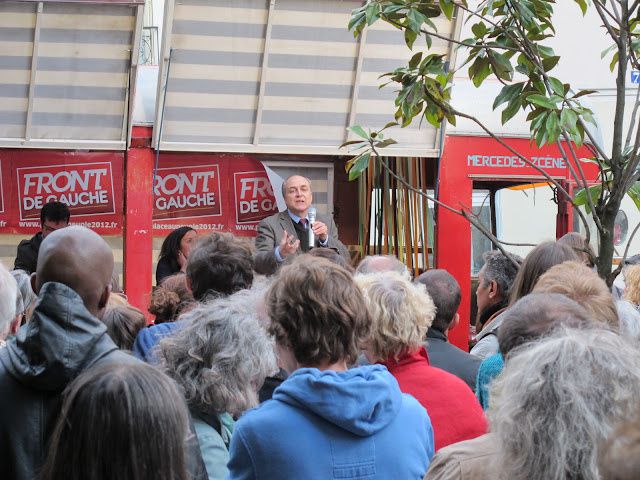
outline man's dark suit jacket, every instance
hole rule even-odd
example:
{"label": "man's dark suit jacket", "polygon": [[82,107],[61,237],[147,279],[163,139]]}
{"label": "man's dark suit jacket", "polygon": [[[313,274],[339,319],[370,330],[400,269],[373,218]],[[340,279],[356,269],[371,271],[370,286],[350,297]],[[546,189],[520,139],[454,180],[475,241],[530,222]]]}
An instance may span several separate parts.
{"label": "man's dark suit jacket", "polygon": [[[297,234],[291,218],[287,211],[285,210],[262,220],[258,226],[255,242],[256,249],[255,266],[256,273],[267,275],[273,274],[278,269],[278,263],[275,256],[275,248],[279,245],[285,230],[291,235],[297,238]],[[325,247],[333,249],[348,260],[349,256],[347,248],[342,244],[338,238],[338,230],[332,217],[320,214],[317,214],[317,220],[327,225],[328,231],[328,243]],[[319,246],[318,239],[315,246]],[[300,248],[297,253],[302,253]]]}
{"label": "man's dark suit jacket", "polygon": [[433,329],[429,329],[427,335],[427,342],[426,347],[429,359],[431,365],[446,371],[458,377],[467,383],[472,390],[475,391],[477,373],[482,360],[462,350],[448,342],[447,337],[441,332]]}

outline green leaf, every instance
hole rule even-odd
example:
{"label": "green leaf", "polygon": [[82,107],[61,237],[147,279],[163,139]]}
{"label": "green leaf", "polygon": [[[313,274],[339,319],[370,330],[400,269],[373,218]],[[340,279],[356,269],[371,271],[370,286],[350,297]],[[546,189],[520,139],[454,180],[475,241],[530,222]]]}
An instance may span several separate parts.
{"label": "green leaf", "polygon": [[615,44],[610,46],[609,47],[601,52],[601,59],[603,59],[606,55],[612,51],[617,48],[617,45]]}
{"label": "green leaf", "polygon": [[418,34],[414,31],[410,29],[405,29],[404,34],[405,42],[407,46],[410,50],[412,50],[414,43],[418,36]]}
{"label": "green leaf", "polygon": [[371,152],[365,152],[354,159],[350,161],[351,167],[349,170],[349,180],[352,181],[359,177],[362,173],[364,171],[368,168],[371,155]]}
{"label": "green leaf", "polygon": [[615,66],[618,62],[618,52],[616,52],[613,56],[612,60],[609,67],[610,67],[610,71],[613,72],[615,68]]}
{"label": "green leaf", "polygon": [[542,60],[542,65],[544,69],[545,73],[553,69],[557,64],[561,57],[557,56],[552,56]]}
{"label": "green leaf", "polygon": [[408,64],[409,68],[411,69],[415,69],[421,61],[422,59],[422,52],[418,52],[411,58]]}
{"label": "green leaf", "polygon": [[361,126],[357,125],[353,125],[348,128],[348,130],[349,130],[358,136],[368,141],[369,137],[369,136],[366,132]]}
{"label": "green leaf", "polygon": [[367,25],[372,25],[379,17],[381,10],[380,4],[373,2],[371,2],[366,5],[365,10],[365,16]]}
{"label": "green leaf", "polygon": [[[483,22],[479,22],[475,24],[474,24],[471,29],[473,33],[476,38],[482,38],[488,31],[487,27],[486,26]],[[476,39],[472,39],[473,42]]]}
{"label": "green leaf", "polygon": [[572,97],[574,99],[587,95],[599,92],[596,90],[582,90]]}
{"label": "green leaf", "polygon": [[383,141],[378,142],[375,144],[376,148],[384,148],[388,146],[393,144],[397,144],[398,142],[393,139],[389,138],[390,139],[386,139]]}
{"label": "green leaf", "polygon": [[580,206],[584,206],[587,212],[588,213],[592,213],[587,200],[587,190],[592,199],[592,203],[595,205],[602,191],[602,184],[598,184],[592,186],[587,189],[580,189],[574,196],[574,201],[575,205]]}
{"label": "green leaf", "polygon": [[379,131],[381,132],[386,129],[395,126],[399,125],[398,124],[397,122],[389,122]]}
{"label": "green leaf", "polygon": [[549,77],[549,83],[554,93],[562,97],[563,97],[565,92],[564,90],[564,86],[562,82],[556,78],[553,77]]}
{"label": "green leaf", "polygon": [[368,145],[368,142],[364,142],[360,140],[350,140],[352,141],[347,141],[343,143],[338,147],[341,148],[352,145],[358,144],[358,147],[354,149],[358,149]]}
{"label": "green leaf", "polygon": [[640,209],[640,182],[636,182],[627,192],[628,196],[632,199],[639,211]]}
{"label": "green leaf", "polygon": [[503,80],[510,81],[512,77],[513,69],[512,65],[508,59],[504,54],[494,53],[489,50],[488,54],[491,64],[497,77]]}
{"label": "green leaf", "polygon": [[421,29],[422,25],[427,19],[427,17],[418,11],[414,9],[410,9],[408,12],[406,17],[408,22],[407,27],[417,33],[419,33]]}
{"label": "green leaf", "polygon": [[587,11],[587,4],[586,0],[575,0],[575,1],[579,6],[581,10],[583,15],[585,15]]}
{"label": "green leaf", "polygon": [[538,105],[547,109],[555,109],[556,105],[553,102],[543,95],[537,94],[532,94],[526,97],[528,101],[536,105]]}
{"label": "green leaf", "polygon": [[545,126],[547,133],[548,138],[548,142],[551,143],[555,142],[558,138],[560,134],[560,128],[557,115],[555,112],[551,112],[548,117],[546,123],[545,121]]}
{"label": "green leaf", "polygon": [[485,57],[477,57],[476,59],[469,69],[468,73],[473,83],[478,88],[488,76],[491,72],[489,60]]}
{"label": "green leaf", "polygon": [[364,11],[357,11],[361,9],[357,9],[352,12],[352,15],[348,24],[348,30],[353,30],[354,37],[358,37],[358,36],[364,27],[366,17]]}
{"label": "green leaf", "polygon": [[560,120],[561,125],[571,131],[575,129],[576,124],[578,120],[577,114],[572,110],[568,108],[564,108],[561,113]]}
{"label": "green leaf", "polygon": [[504,86],[497,97],[495,99],[493,105],[493,110],[494,110],[503,103],[510,102],[512,99],[521,94],[524,87],[525,82],[520,82],[513,84]]}
{"label": "green leaf", "polygon": [[516,97],[510,101],[505,109],[502,113],[501,116],[502,123],[503,125],[516,115],[522,105],[521,97]]}
{"label": "green leaf", "polygon": [[439,4],[442,11],[442,12],[448,20],[451,20],[453,16],[454,10],[454,3],[450,0],[439,0]]}

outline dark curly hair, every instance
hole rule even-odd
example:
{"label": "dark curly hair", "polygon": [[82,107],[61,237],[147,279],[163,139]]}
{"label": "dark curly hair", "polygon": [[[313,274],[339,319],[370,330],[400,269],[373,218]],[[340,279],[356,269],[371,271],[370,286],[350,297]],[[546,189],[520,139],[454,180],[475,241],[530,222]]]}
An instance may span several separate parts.
{"label": "dark curly hair", "polygon": [[230,295],[242,289],[250,288],[253,282],[253,270],[254,266],[253,251],[248,242],[229,233],[220,233],[216,232],[209,236],[202,238],[189,256],[186,271],[194,298],[200,302],[211,296]]}
{"label": "dark curly hair", "polygon": [[305,366],[318,366],[325,362],[334,363],[345,360],[349,363],[355,361],[359,352],[359,342],[366,337],[371,326],[368,310],[362,293],[347,270],[323,258],[315,258],[308,254],[299,256],[290,265],[284,266],[267,293],[267,309],[271,322],[270,331],[275,337],[278,343],[291,349],[298,363]]}
{"label": "dark curly hair", "polygon": [[195,304],[194,298],[191,292],[186,285],[186,277],[184,273],[178,273],[165,278],[160,285],[152,290],[148,311],[156,316],[154,324],[157,324],[176,320],[179,315]]}

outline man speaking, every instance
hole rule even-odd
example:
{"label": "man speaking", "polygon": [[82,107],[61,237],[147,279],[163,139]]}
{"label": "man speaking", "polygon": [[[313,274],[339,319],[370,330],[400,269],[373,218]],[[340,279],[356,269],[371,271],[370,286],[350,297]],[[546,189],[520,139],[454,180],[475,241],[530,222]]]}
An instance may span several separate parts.
{"label": "man speaking", "polygon": [[349,254],[346,248],[338,239],[338,230],[331,216],[315,215],[315,209],[311,207],[313,198],[310,180],[304,176],[292,175],[286,179],[282,185],[282,192],[287,210],[273,215],[262,220],[258,226],[257,235],[255,242],[257,252],[255,260],[255,269],[258,273],[268,275],[273,274],[286,257],[308,251],[311,247],[323,247],[334,249],[348,260]]}

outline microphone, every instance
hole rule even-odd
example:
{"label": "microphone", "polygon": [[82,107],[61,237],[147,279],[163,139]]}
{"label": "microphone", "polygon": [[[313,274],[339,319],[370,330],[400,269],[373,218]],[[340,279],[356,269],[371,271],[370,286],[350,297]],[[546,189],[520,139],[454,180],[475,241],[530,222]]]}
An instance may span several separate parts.
{"label": "microphone", "polygon": [[315,236],[312,227],[316,219],[316,215],[317,211],[315,207],[311,206],[308,210],[309,229],[308,234],[308,242],[309,250],[315,246]]}

